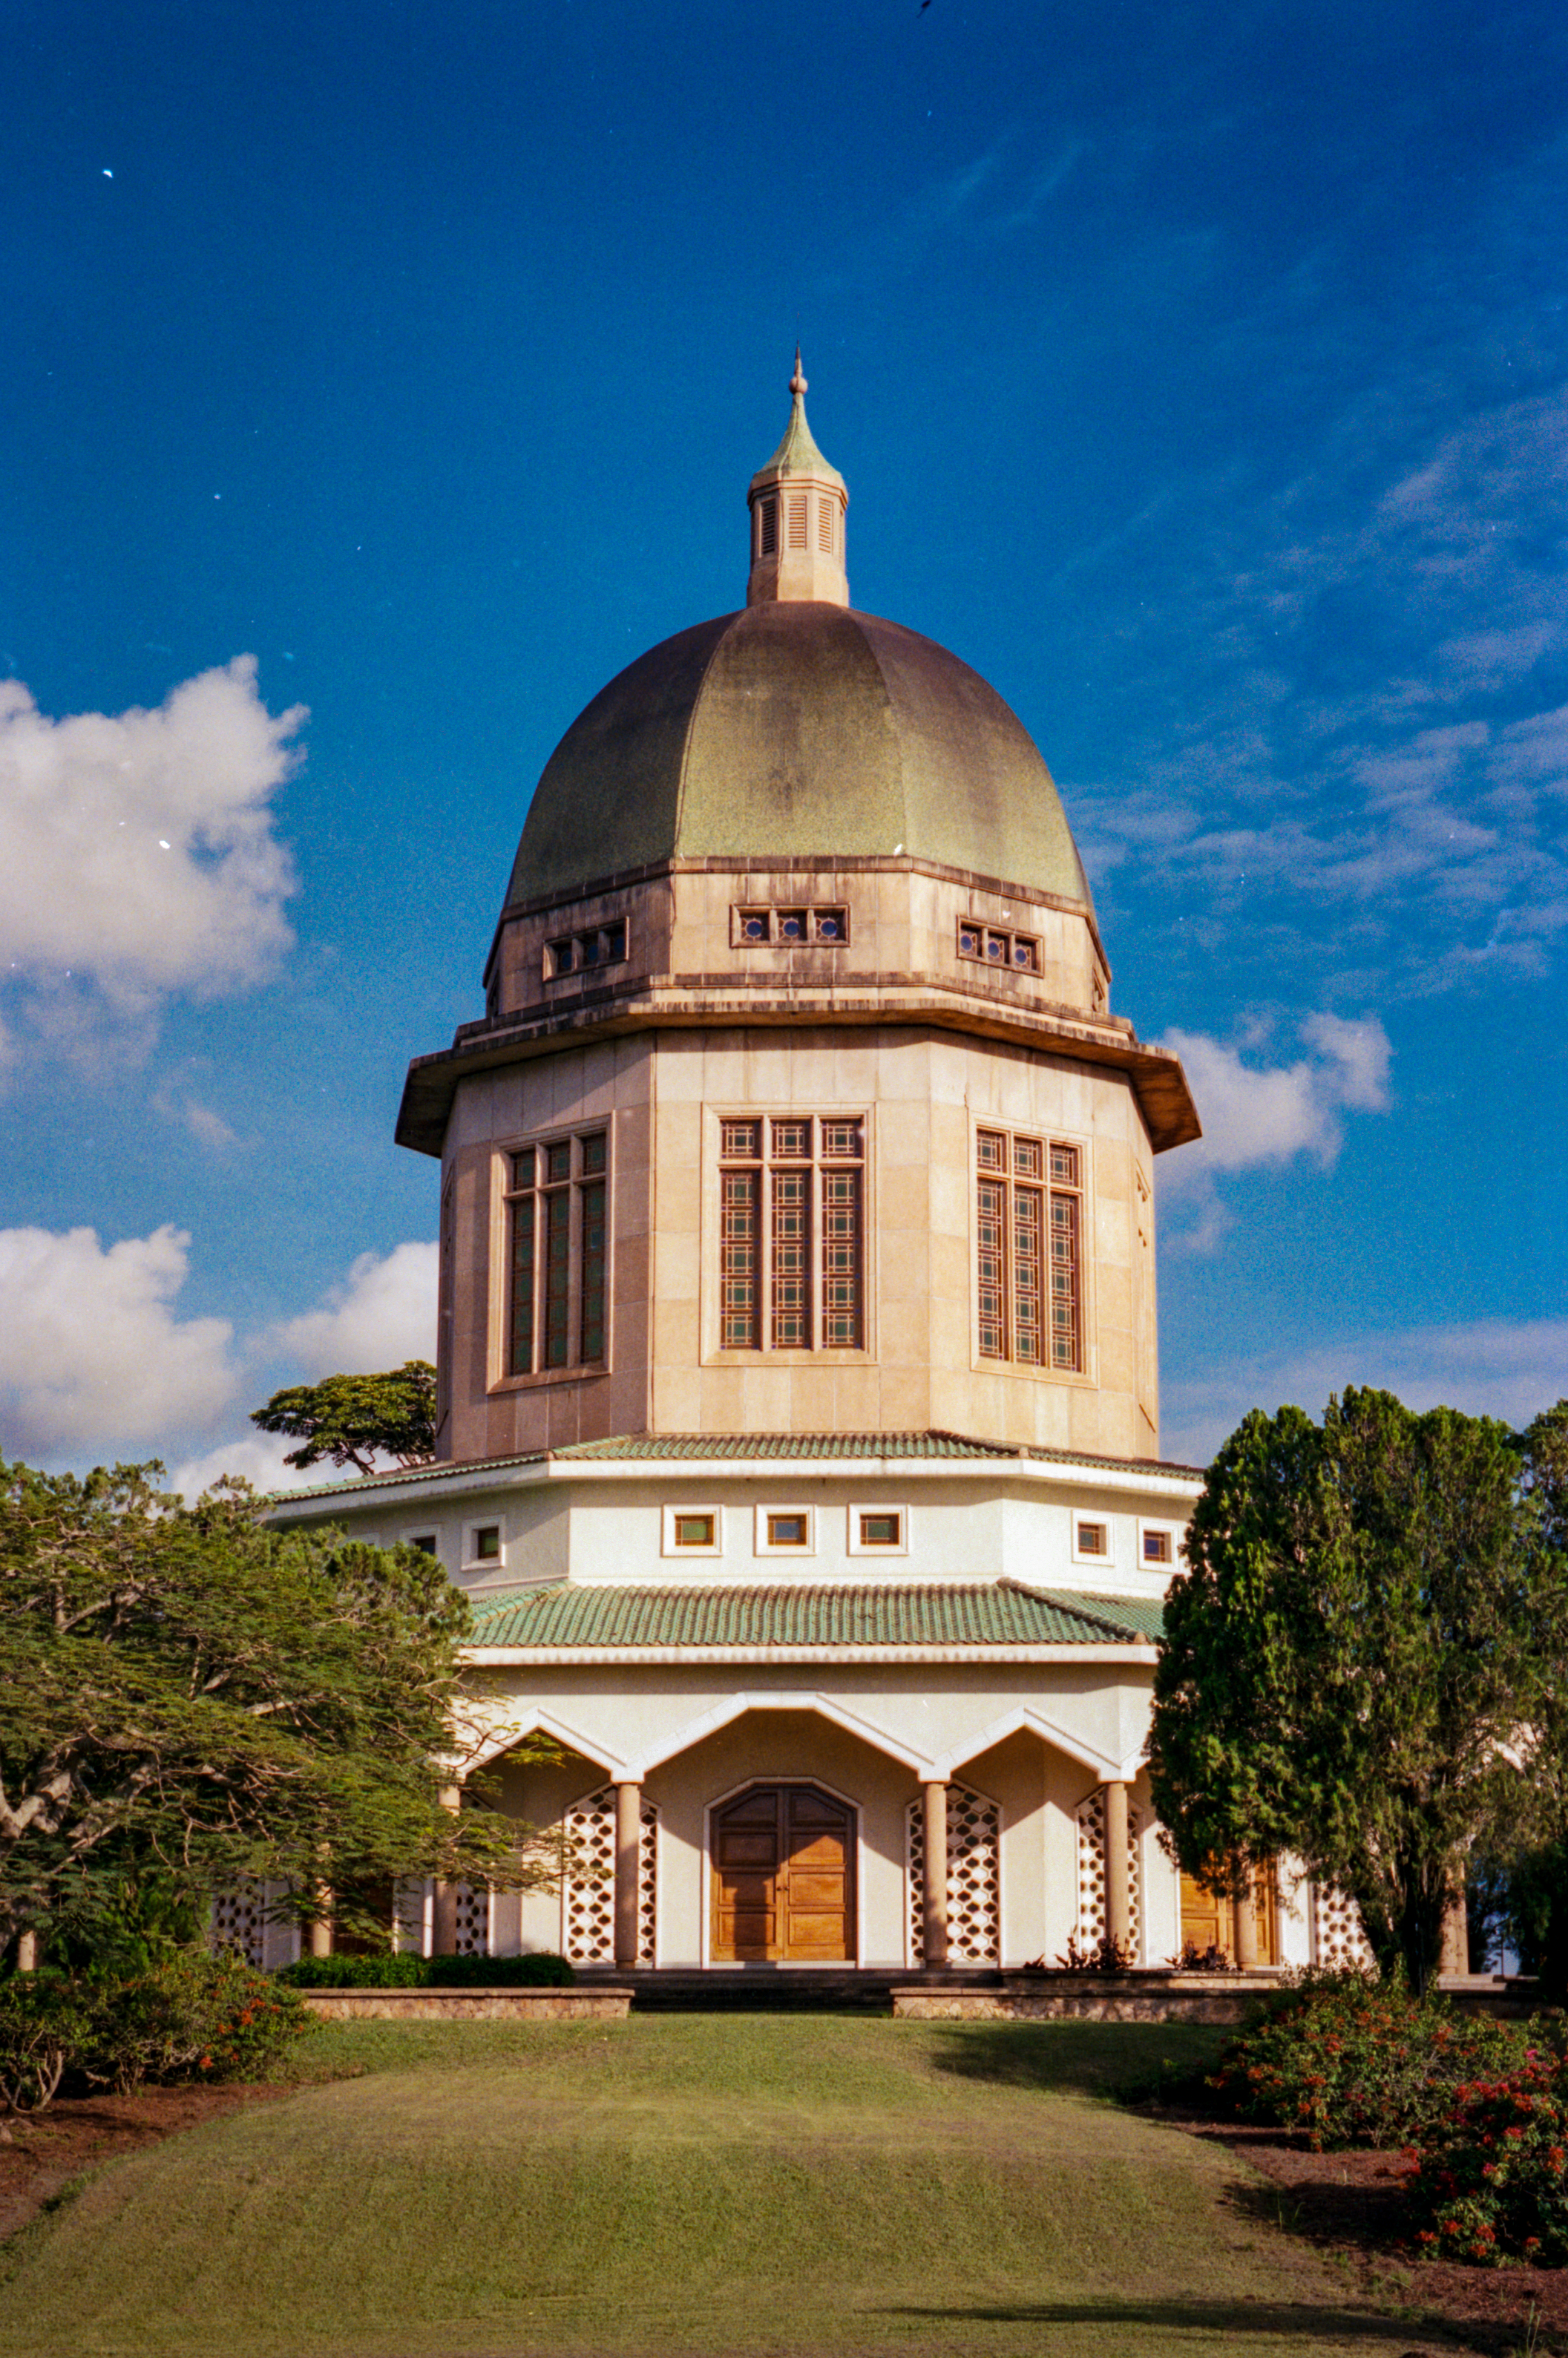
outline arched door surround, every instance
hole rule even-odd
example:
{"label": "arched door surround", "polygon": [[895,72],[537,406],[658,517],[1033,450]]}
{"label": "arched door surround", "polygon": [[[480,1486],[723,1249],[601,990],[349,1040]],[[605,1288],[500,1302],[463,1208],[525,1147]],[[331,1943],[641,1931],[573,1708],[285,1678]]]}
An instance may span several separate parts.
{"label": "arched door surround", "polygon": [[711,1955],[714,1963],[773,1962],[843,1963],[855,1958],[855,1812],[852,1806],[809,1781],[757,1783],[715,1808],[711,1814]]}

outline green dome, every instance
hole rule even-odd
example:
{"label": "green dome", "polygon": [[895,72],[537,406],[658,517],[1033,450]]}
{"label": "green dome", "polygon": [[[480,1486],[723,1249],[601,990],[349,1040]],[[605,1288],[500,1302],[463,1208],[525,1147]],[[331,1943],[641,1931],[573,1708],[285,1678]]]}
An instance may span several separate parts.
{"label": "green dome", "polygon": [[528,813],[508,892],[508,905],[589,885],[614,874],[677,858],[813,859],[903,855],[995,878],[1092,907],[1088,887],[1053,778],[1027,730],[986,682],[951,653],[899,625],[827,602],[763,602],[691,628],[654,647],[611,681],[572,724],[545,768]]}

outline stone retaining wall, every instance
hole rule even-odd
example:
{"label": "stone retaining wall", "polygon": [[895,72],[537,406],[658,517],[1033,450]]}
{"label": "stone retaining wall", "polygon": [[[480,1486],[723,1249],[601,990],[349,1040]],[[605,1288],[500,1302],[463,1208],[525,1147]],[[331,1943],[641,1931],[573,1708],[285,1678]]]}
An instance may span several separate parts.
{"label": "stone retaining wall", "polygon": [[624,2017],[630,2011],[631,1992],[622,1987],[585,1989],[566,1987],[502,1988],[358,1988],[302,1990],[299,1995],[307,2009],[327,2020],[373,2019],[461,2020],[488,2019],[544,2020],[589,2017],[605,2019]]}

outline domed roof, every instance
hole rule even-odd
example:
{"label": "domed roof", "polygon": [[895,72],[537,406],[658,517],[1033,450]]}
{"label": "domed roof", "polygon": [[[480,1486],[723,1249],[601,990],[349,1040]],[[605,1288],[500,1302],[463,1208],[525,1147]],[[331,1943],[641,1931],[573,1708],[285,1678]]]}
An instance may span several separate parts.
{"label": "domed roof", "polygon": [[903,855],[1013,882],[1092,907],[1089,890],[1054,784],[1028,731],[985,680],[949,652],[902,626],[830,602],[765,601],[687,629],[650,650],[611,682],[575,721],[546,764],[528,813],[509,889],[508,905],[676,857],[790,859]]}

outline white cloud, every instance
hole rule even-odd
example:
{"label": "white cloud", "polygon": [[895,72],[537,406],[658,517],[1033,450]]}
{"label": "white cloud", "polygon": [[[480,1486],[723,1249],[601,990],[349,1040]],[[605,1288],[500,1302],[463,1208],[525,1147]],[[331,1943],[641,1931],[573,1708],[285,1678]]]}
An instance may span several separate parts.
{"label": "white cloud", "polygon": [[222,1152],[238,1143],[237,1134],[221,1115],[194,1099],[189,1099],[184,1108],[184,1120],[188,1128],[200,1143],[212,1152]]}
{"label": "white cloud", "polygon": [[275,835],[271,797],[298,760],[289,742],[307,716],[302,706],[273,717],[257,696],[254,658],[244,655],[183,683],[157,710],[80,714],[55,721],[40,712],[20,681],[0,682],[0,965],[27,997],[31,1023],[70,1042],[111,1024],[146,1027],[160,1001],[178,992],[206,998],[255,984],[267,978],[293,940],[282,906],[296,888],[289,854]]}
{"label": "white cloud", "polygon": [[1568,1317],[1515,1321],[1494,1319],[1393,1332],[1350,1333],[1294,1350],[1226,1362],[1162,1390],[1162,1450],[1168,1455],[1193,1464],[1205,1464],[1253,1406],[1271,1413],[1288,1401],[1319,1416],[1330,1395],[1355,1384],[1387,1389],[1417,1410],[1443,1404],[1474,1414],[1488,1414],[1519,1427],[1568,1391]]}
{"label": "white cloud", "polygon": [[1381,1112],[1388,1110],[1390,1042],[1377,1017],[1352,1020],[1320,1011],[1303,1018],[1297,1028],[1310,1053],[1289,1063],[1271,1065],[1248,1060],[1242,1049],[1202,1034],[1173,1031],[1162,1044],[1181,1056],[1203,1126],[1204,1138],[1160,1164],[1160,1198],[1170,1242],[1191,1250],[1213,1250],[1229,1224],[1215,1174],[1284,1164],[1307,1154],[1325,1169],[1335,1163],[1343,1143],[1343,1114],[1348,1111]]}
{"label": "white cloud", "polygon": [[333,1469],[328,1465],[303,1470],[284,1464],[286,1452],[298,1444],[286,1436],[265,1435],[254,1431],[244,1437],[222,1443],[175,1466],[168,1486],[193,1501],[226,1476],[242,1476],[262,1492],[304,1487],[331,1477]]}
{"label": "white cloud", "polygon": [[336,1372],[373,1372],[394,1368],[411,1358],[435,1358],[438,1250],[435,1241],[400,1243],[384,1259],[368,1252],[353,1261],[346,1282],[330,1290],[325,1306],[275,1326],[269,1338],[273,1347],[297,1362],[310,1379]]}
{"label": "white cloud", "polygon": [[124,1239],[105,1249],[91,1228],[58,1234],[33,1228],[0,1231],[0,1441],[11,1455],[35,1460],[89,1446],[97,1455],[159,1444],[171,1429],[210,1431],[233,1398],[239,1379],[231,1354],[232,1326],[221,1318],[178,1321],[170,1306],[188,1276],[189,1236],[166,1224],[147,1238]]}

